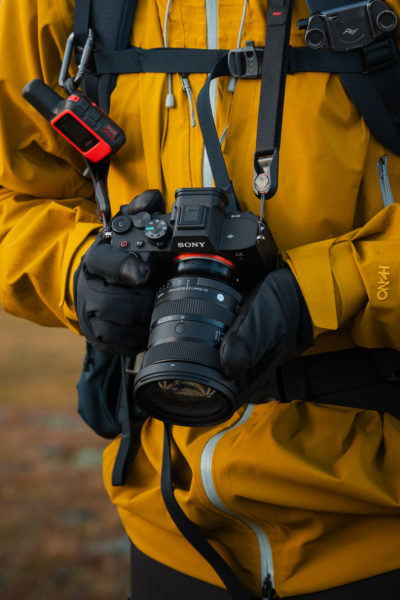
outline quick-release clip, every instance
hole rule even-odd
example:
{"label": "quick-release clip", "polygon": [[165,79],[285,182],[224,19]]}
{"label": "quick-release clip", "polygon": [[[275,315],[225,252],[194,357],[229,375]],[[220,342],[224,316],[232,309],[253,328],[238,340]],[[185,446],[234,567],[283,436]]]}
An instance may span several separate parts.
{"label": "quick-release clip", "polygon": [[305,40],[308,46],[313,49],[330,49],[336,51],[343,52],[359,48],[364,48],[376,40],[389,33],[396,27],[398,19],[396,15],[386,3],[380,0],[362,0],[361,2],[340,6],[312,14],[309,18],[298,21],[299,29],[306,29]]}
{"label": "quick-release clip", "polygon": [[278,184],[278,151],[276,147],[272,155],[264,156],[258,156],[256,152],[254,159],[254,165],[253,188],[255,194],[261,201],[259,221],[259,229],[257,238],[262,241],[264,233],[265,227],[263,219],[265,204],[265,200],[270,198],[275,194]]}

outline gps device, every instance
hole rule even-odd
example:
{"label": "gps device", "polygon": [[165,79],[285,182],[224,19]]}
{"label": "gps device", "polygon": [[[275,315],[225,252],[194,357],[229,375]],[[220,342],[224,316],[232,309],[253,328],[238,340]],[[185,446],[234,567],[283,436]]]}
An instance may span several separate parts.
{"label": "gps device", "polygon": [[34,79],[23,88],[22,95],[37,111],[49,121],[53,128],[84,156],[87,160],[97,163],[107,159],[118,151],[124,143],[126,138],[122,129],[86,95],[77,90],[66,99],[61,96],[39,79]]}

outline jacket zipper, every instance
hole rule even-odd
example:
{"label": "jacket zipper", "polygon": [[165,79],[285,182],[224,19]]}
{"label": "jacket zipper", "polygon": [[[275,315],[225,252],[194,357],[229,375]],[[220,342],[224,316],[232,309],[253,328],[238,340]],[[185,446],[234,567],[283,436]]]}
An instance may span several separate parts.
{"label": "jacket zipper", "polygon": [[181,76],[182,86],[184,91],[187,95],[189,104],[190,118],[191,122],[191,126],[194,127],[196,126],[196,122],[195,115],[193,98],[192,89],[188,78],[188,74],[184,72]]}
{"label": "jacket zipper", "polygon": [[387,160],[387,156],[383,155],[379,160],[377,164],[379,180],[382,195],[383,203],[384,207],[394,203],[394,199],[392,193],[389,177],[388,170]]}
{"label": "jacket zipper", "polygon": [[207,443],[204,448],[201,456],[200,467],[201,478],[205,492],[210,502],[217,508],[226,514],[232,516],[248,526],[255,534],[258,542],[260,555],[261,579],[260,585],[263,599],[268,600],[273,597],[274,592],[273,587],[273,563],[271,546],[267,536],[261,527],[255,522],[245,518],[231,511],[222,501],[218,495],[214,484],[212,472],[212,467],[214,451],[219,440],[227,433],[243,424],[250,418],[255,406],[254,404],[249,404],[238,422],[229,428],[220,432],[211,438]]}

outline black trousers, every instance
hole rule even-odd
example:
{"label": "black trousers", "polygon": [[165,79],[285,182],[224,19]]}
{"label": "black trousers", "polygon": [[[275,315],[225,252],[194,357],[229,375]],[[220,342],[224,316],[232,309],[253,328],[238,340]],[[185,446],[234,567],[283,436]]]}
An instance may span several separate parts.
{"label": "black trousers", "polygon": [[[232,600],[230,595],[223,589],[209,584],[181,573],[162,564],[148,557],[131,544],[131,600]],[[400,569],[384,574],[320,592],[298,596],[286,597],[285,600],[400,600]]]}

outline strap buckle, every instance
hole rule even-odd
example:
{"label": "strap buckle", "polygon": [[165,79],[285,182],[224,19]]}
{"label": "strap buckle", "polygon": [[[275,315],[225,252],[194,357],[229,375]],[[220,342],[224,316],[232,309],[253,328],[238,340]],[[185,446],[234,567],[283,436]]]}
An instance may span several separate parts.
{"label": "strap buckle", "polygon": [[261,74],[262,60],[264,49],[262,48],[256,48],[253,41],[245,41],[245,47],[237,48],[229,51],[228,56],[228,67],[231,75],[236,78],[243,78],[247,79],[259,77]]}
{"label": "strap buckle", "polygon": [[68,78],[68,71],[71,59],[75,38],[74,32],[70,34],[67,40],[64,53],[58,81],[59,85],[65,89],[68,93],[72,93],[77,87],[86,71],[87,71],[88,63],[92,53],[94,41],[94,34],[93,30],[89,28],[88,32],[88,36],[82,51],[81,59],[78,66],[77,74],[72,78]]}
{"label": "strap buckle", "polygon": [[387,39],[375,42],[366,46],[361,49],[364,67],[363,73],[367,74],[375,72],[392,65],[397,60],[397,49],[393,39]]}

